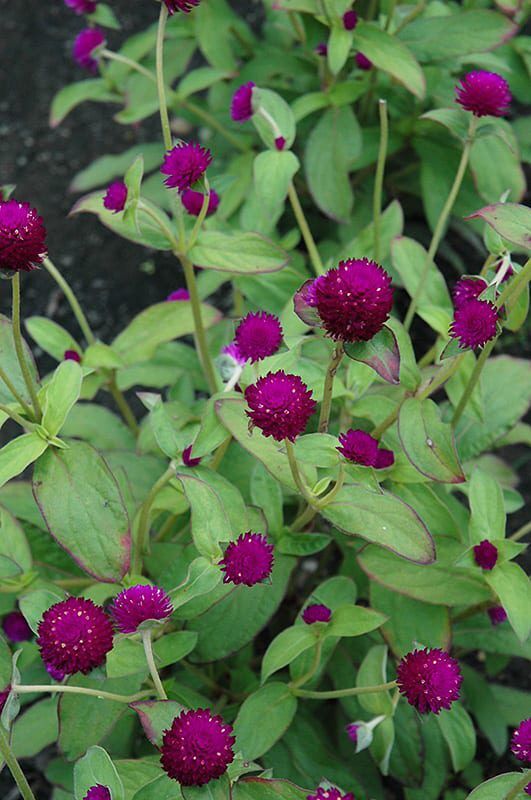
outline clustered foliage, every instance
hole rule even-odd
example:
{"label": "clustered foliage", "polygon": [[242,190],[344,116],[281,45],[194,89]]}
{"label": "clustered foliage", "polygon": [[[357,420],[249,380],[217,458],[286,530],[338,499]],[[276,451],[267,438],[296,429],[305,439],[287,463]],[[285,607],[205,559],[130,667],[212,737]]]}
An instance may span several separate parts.
{"label": "clustered foliage", "polygon": [[[517,529],[508,517],[523,506],[516,472],[501,447],[530,443],[530,428],[522,421],[531,401],[531,370],[524,359],[492,352],[525,326],[529,303],[531,212],[520,203],[526,187],[521,161],[529,158],[529,119],[515,112],[530,99],[530,39],[521,33],[527,10],[516,0],[457,4],[435,0],[408,3],[337,0],[265,0],[260,30],[254,30],[222,0],[162,0],[158,22],[123,42],[113,9],[97,0],[65,0],[66,6],[86,21],[73,46],[73,59],[89,76],[59,91],[51,106],[53,127],[86,99],[119,109],[114,119],[130,126],[160,115],[162,138],[98,160],[73,178],[73,188],[84,193],[72,211],[95,214],[111,231],[146,248],[173,253],[183,285],[136,316],[110,344],[97,340],[74,294],[47,254],[45,223],[32,204],[5,185],[0,198],[0,271],[12,287],[13,316],[0,318],[0,420],[19,427],[0,453],[0,711],[0,752],[25,800],[37,800],[17,760],[37,756],[55,800],[503,800],[531,795],[531,695],[508,681],[514,659],[531,659],[531,588],[519,561],[530,524]],[[82,339],[42,316],[25,319],[26,332],[59,366],[41,378],[21,329],[21,272],[46,268],[70,302]]]}

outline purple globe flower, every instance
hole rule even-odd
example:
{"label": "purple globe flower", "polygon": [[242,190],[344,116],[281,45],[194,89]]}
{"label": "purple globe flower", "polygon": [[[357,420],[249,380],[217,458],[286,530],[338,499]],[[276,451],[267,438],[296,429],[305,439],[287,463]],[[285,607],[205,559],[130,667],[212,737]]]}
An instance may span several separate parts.
{"label": "purple globe flower", "polygon": [[105,208],[116,213],[123,211],[127,200],[128,192],[126,184],[122,181],[117,181],[110,184],[104,197],[103,204]]}
{"label": "purple globe flower", "polygon": [[166,300],[171,302],[176,301],[186,301],[190,300],[190,295],[187,289],[181,288],[174,291],[167,296]]}
{"label": "purple globe flower", "polygon": [[197,143],[187,143],[181,142],[166,153],[160,172],[168,176],[165,180],[165,184],[170,188],[177,188],[179,192],[183,192],[193,186],[205,173],[212,160],[212,155],[208,149],[202,147]]}
{"label": "purple globe flower", "polygon": [[18,611],[13,611],[6,615],[2,621],[2,627],[7,638],[13,642],[20,642],[29,640],[33,637],[33,633],[22,613]]}
{"label": "purple globe flower", "polygon": [[54,605],[45,611],[38,627],[37,643],[46,666],[65,674],[81,673],[86,674],[103,663],[106,655],[113,647],[113,632],[112,623],[102,607],[95,604],[90,600],[82,597],[70,597]]}
{"label": "purple globe flower", "polygon": [[421,713],[431,712],[438,714],[442,708],[449,709],[452,703],[459,698],[462,677],[458,662],[443,650],[437,648],[416,650],[404,656],[397,666],[397,683],[400,693],[406,697],[407,701]]}
{"label": "purple globe flower", "polygon": [[110,609],[110,613],[119,632],[125,634],[131,634],[136,632],[141,624],[149,620],[163,621],[169,618],[173,612],[173,606],[167,593],[161,587],[139,584],[124,590],[117,595]]}
{"label": "purple globe flower", "polygon": [[248,531],[247,533],[240,535],[236,541],[229,544],[220,563],[221,568],[224,573],[223,583],[244,584],[248,586],[252,586],[265,580],[271,573],[274,561],[273,550],[273,545],[268,543],[266,536]]}
{"label": "purple globe flower", "polygon": [[182,455],[183,464],[188,467],[194,467],[200,464],[202,459],[200,457],[196,458],[192,457],[192,449],[193,445],[189,445],[183,450]]}
{"label": "purple globe flower", "polygon": [[234,341],[224,347],[223,347],[221,352],[225,355],[228,355],[234,362],[236,366],[245,366],[247,359],[244,357],[235,341]]}
{"label": "purple globe flower", "polygon": [[252,424],[259,428],[266,437],[270,436],[279,441],[286,439],[293,442],[305,429],[309,419],[314,412],[316,404],[309,389],[299,376],[284,373],[282,370],[277,372],[268,374],[246,388],[245,397],[249,407],[246,412]]}
{"label": "purple globe flower", "polygon": [[355,800],[354,794],[350,793],[342,794],[340,790],[335,787],[323,788],[325,787],[318,787],[314,795],[307,795],[307,800]]}
{"label": "purple globe flower", "polygon": [[449,332],[451,337],[458,340],[461,348],[468,349],[473,349],[481,347],[496,336],[498,313],[496,307],[490,302],[472,299],[455,309],[453,321]]}
{"label": "purple globe flower", "polygon": [[489,115],[500,117],[507,113],[512,98],[508,83],[505,79],[496,73],[480,70],[470,72],[461,79],[460,85],[456,86],[456,101],[466,110],[471,112],[478,117]]}
{"label": "purple globe flower", "polygon": [[190,711],[183,711],[174,719],[170,728],[164,732],[161,750],[161,765],[170,778],[177,780],[182,786],[201,786],[221,776],[234,758],[233,746],[235,742],[232,727],[224,722],[221,716],[211,714],[210,709],[199,709]]}
{"label": "purple globe flower", "polygon": [[302,618],[305,623],[309,625],[319,622],[329,622],[331,618],[332,613],[330,608],[323,604],[311,604],[304,609],[302,613]]}
{"label": "purple globe flower", "polygon": [[280,151],[284,150],[284,148],[286,143],[286,139],[282,136],[278,136],[280,137],[275,138],[274,142],[276,150]]}
{"label": "purple globe flower", "polygon": [[518,727],[514,732],[511,742],[511,749],[513,753],[520,761],[527,762],[531,762],[531,717],[522,721]]}
{"label": "purple globe flower", "polygon": [[369,71],[373,66],[373,62],[369,59],[361,52],[357,52],[355,55],[355,59],[357,66],[361,69],[365,71]]}
{"label": "purple globe flower", "polygon": [[348,31],[354,30],[357,24],[358,20],[358,16],[356,12],[352,9],[347,11],[343,14],[342,20],[344,29]]}
{"label": "purple globe flower", "polygon": [[492,544],[489,540],[485,539],[477,545],[473,547],[474,559],[476,564],[481,568],[489,571],[493,569],[497,562],[498,556],[498,550],[496,546]]}
{"label": "purple globe flower", "polygon": [[356,745],[358,741],[358,732],[361,726],[356,723],[351,723],[346,726],[345,730],[351,741]]}
{"label": "purple globe flower", "polygon": [[254,114],[252,103],[253,95],[253,91],[255,84],[251,81],[240,86],[235,92],[232,98],[231,105],[231,118],[237,122],[243,122],[248,121]]}
{"label": "purple globe flower", "polygon": [[166,6],[170,15],[172,15],[177,12],[189,13],[193,8],[199,5],[200,0],[164,0]]}
{"label": "purple globe flower", "polygon": [[89,789],[83,800],[111,800],[111,794],[109,788],[100,784],[96,784]]}
{"label": "purple globe flower", "polygon": [[72,360],[78,362],[76,363],[81,363],[81,357],[79,353],[75,350],[65,350],[63,357],[64,360]]}
{"label": "purple globe flower", "polygon": [[66,6],[73,10],[77,14],[89,14],[93,13],[96,9],[97,5],[97,0],[64,0]]}
{"label": "purple globe flower", "polygon": [[318,280],[314,284],[317,311],[325,329],[332,338],[349,342],[370,340],[379,332],[388,318],[393,304],[393,293],[390,276],[384,269],[373,261],[365,259],[351,259],[339,263],[337,268],[330,270]]}
{"label": "purple globe flower", "polygon": [[249,313],[240,322],[236,330],[234,340],[242,357],[254,363],[274,354],[280,346],[283,334],[281,323],[277,317],[264,311]]}
{"label": "purple globe flower", "polygon": [[455,308],[459,308],[469,301],[478,298],[487,287],[487,283],[481,278],[476,279],[474,278],[464,277],[459,279],[453,288],[452,295]]}
{"label": "purple globe flower", "polygon": [[376,439],[364,431],[359,429],[350,429],[345,433],[338,436],[340,444],[337,449],[347,460],[359,465],[380,468],[384,468],[390,466],[394,463],[394,454],[392,451],[380,448]]}
{"label": "purple globe flower", "polygon": [[[200,214],[203,204],[204,194],[187,188],[180,197],[184,207],[188,214],[196,217]],[[207,211],[207,216],[209,216],[217,210],[220,200],[219,196],[215,190],[211,190],[210,193]]]}
{"label": "purple globe flower", "polygon": [[98,60],[93,56],[93,52],[105,43],[105,34],[98,28],[93,27],[82,30],[75,39],[72,52],[75,60],[80,66],[90,72],[96,74],[98,67]]}
{"label": "purple globe flower", "polygon": [[320,42],[315,46],[314,51],[318,56],[322,57],[326,57],[328,53],[328,48],[327,43],[323,42]]}
{"label": "purple globe flower", "polygon": [[27,203],[21,203],[12,199],[5,201],[0,201],[0,269],[11,271],[30,271],[36,268],[42,261],[46,255],[46,231],[42,219],[36,210]]}
{"label": "purple globe flower", "polygon": [[506,621],[507,617],[507,613],[503,607],[499,605],[491,607],[487,610],[488,615],[493,626],[498,625]]}

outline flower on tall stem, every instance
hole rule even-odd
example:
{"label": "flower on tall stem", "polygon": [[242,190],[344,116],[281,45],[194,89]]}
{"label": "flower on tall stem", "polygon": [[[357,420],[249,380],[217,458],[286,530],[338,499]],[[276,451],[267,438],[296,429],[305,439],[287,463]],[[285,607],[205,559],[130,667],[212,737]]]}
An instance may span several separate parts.
{"label": "flower on tall stem", "polygon": [[245,396],[248,406],[246,413],[250,420],[252,425],[258,427],[266,438],[270,436],[279,441],[286,439],[292,442],[304,431],[309,419],[315,410],[316,404],[309,389],[299,376],[285,373],[281,370],[274,373],[269,373],[246,388]]}
{"label": "flower on tall stem", "polygon": [[184,786],[201,786],[222,776],[234,758],[233,746],[235,742],[232,727],[218,715],[213,715],[209,709],[197,709],[180,713],[173,721],[169,729],[164,731],[161,752],[161,764],[167,775]]}
{"label": "flower on tall stem", "polygon": [[143,623],[150,621],[162,622],[168,619],[173,612],[173,606],[169,596],[162,588],[146,584],[139,584],[124,590],[117,595],[110,609],[110,613],[119,632],[125,634],[135,633]]}
{"label": "flower on tall stem", "polygon": [[221,568],[224,573],[223,583],[244,584],[248,586],[252,586],[265,580],[270,576],[274,562],[273,545],[268,543],[266,536],[249,531],[244,534],[240,535],[236,541],[229,544],[220,563]]}
{"label": "flower on tall stem", "polygon": [[190,188],[202,178],[212,160],[211,152],[197,143],[190,143],[180,142],[166,153],[160,172],[168,176],[165,180],[166,187],[177,188],[179,192],[183,192]]}
{"label": "flower on tall stem", "polygon": [[402,658],[397,667],[397,683],[400,693],[406,697],[407,701],[421,713],[433,712],[437,714],[443,709],[449,709],[452,703],[459,699],[461,686],[463,678],[457,661],[447,653],[438,648],[426,649],[412,651]]}
{"label": "flower on tall stem", "polygon": [[46,230],[42,220],[37,211],[26,202],[22,203],[12,199],[5,201],[0,201],[0,269],[10,272],[27,271],[33,270],[42,262],[46,255]]}
{"label": "flower on tall stem", "polygon": [[456,86],[456,102],[466,110],[471,112],[478,117],[490,115],[500,117],[507,113],[512,99],[508,83],[503,77],[496,73],[478,69],[467,74],[460,80],[460,85]]}
{"label": "flower on tall stem", "polygon": [[98,71],[98,60],[96,52],[105,42],[105,34],[98,28],[94,27],[82,30],[77,36],[74,42],[72,53],[75,60],[81,67],[94,74]]}
{"label": "flower on tall stem", "polygon": [[275,315],[262,311],[255,313],[249,312],[240,322],[236,330],[234,340],[242,357],[254,363],[276,353],[282,341],[283,332],[280,320]]}

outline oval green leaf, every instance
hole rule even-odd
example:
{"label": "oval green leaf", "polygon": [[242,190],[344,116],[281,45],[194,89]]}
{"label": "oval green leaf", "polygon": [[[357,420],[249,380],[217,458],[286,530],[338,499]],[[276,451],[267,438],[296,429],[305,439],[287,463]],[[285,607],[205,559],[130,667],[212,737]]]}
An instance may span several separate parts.
{"label": "oval green leaf", "polygon": [[457,453],[453,430],[451,426],[442,422],[437,404],[429,399],[422,400],[410,397],[401,405],[398,422],[398,431],[401,443],[410,462],[422,474],[435,481],[454,484],[465,482],[465,477]]}

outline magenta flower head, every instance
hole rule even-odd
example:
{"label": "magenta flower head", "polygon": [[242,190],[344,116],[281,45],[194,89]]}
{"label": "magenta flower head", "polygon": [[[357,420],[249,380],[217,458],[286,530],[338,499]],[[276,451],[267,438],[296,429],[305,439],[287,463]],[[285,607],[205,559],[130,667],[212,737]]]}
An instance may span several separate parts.
{"label": "magenta flower head", "polygon": [[246,363],[247,359],[244,357],[235,341],[234,341],[222,348],[222,354],[230,357],[233,361],[235,366],[243,367]]}
{"label": "magenta flower head", "polygon": [[104,197],[103,204],[105,208],[116,213],[123,211],[127,200],[128,192],[126,184],[122,181],[117,181],[110,184]]}
{"label": "magenta flower head", "polygon": [[476,564],[483,569],[489,571],[493,569],[497,562],[498,556],[498,550],[496,546],[492,544],[489,540],[485,539],[477,545],[473,547],[474,559]]}
{"label": "magenta flower head", "polygon": [[183,786],[201,786],[221,776],[234,758],[233,746],[235,742],[232,727],[224,722],[221,716],[212,714],[208,708],[189,711],[183,711],[174,719],[170,728],[164,732],[161,753],[161,764],[168,776],[176,780]]}
{"label": "magenta flower head", "polygon": [[319,622],[324,622],[326,623],[330,621],[332,613],[330,608],[323,604],[311,604],[304,609],[302,613],[302,618],[305,623],[309,625]]}
{"label": "magenta flower head", "polygon": [[361,69],[365,71],[369,71],[373,66],[373,62],[369,59],[361,52],[357,52],[355,55],[355,59],[357,66]]}
{"label": "magenta flower head", "polygon": [[437,648],[427,649],[415,650],[404,656],[397,666],[397,683],[400,693],[404,695],[409,703],[421,713],[431,712],[438,714],[442,708],[449,709],[452,703],[459,698],[461,684],[463,680],[458,662],[443,650]]}
{"label": "magenta flower head", "polygon": [[165,184],[170,188],[177,188],[180,193],[191,188],[205,173],[212,160],[211,152],[206,148],[201,147],[198,143],[187,143],[181,142],[166,153],[160,172],[168,176],[165,180]]}
{"label": "magenta flower head", "polygon": [[38,266],[46,255],[46,230],[42,220],[37,211],[28,204],[11,199],[7,201],[0,201],[0,269],[11,271],[30,271]]}
{"label": "magenta flower head", "polygon": [[343,14],[342,20],[344,29],[348,31],[354,30],[357,24],[358,20],[358,16],[356,12],[352,9],[347,11]]}
{"label": "magenta flower head", "polygon": [[351,723],[346,726],[345,730],[351,741],[356,745],[358,741],[358,732],[361,726],[356,723]]}
{"label": "magenta flower head", "polygon": [[268,543],[266,536],[248,531],[247,533],[240,535],[236,541],[229,544],[224,553],[224,557],[219,563],[224,574],[223,583],[244,584],[248,586],[252,586],[263,581],[270,576],[274,562],[273,545]]}
{"label": "magenta flower head", "polygon": [[463,277],[457,281],[453,289],[452,294],[455,308],[459,308],[469,301],[478,298],[487,287],[487,283],[481,278],[475,279],[476,278]]}
{"label": "magenta flower head", "polygon": [[527,795],[531,795],[531,782],[524,787],[524,791]]}
{"label": "magenta flower head", "polygon": [[499,605],[491,607],[487,610],[488,615],[493,626],[498,625],[506,621],[507,617],[507,613],[503,607]]}
{"label": "magenta flower head", "polygon": [[282,151],[285,147],[286,141],[285,137],[281,136],[277,137],[276,137],[274,141],[275,147],[278,151]]}
{"label": "magenta flower head", "polygon": [[89,788],[89,789],[83,800],[112,800],[111,795],[109,788],[100,784],[98,784]]}
{"label": "magenta flower head", "polygon": [[73,10],[77,14],[89,14],[93,13],[96,9],[97,4],[97,0],[64,0],[66,6]]}
{"label": "magenta flower head", "polygon": [[326,57],[328,53],[328,47],[326,42],[320,42],[315,46],[314,51],[318,56],[322,57]]}
{"label": "magenta flower head", "polygon": [[253,425],[259,428],[266,437],[271,436],[278,441],[285,439],[293,442],[305,429],[309,419],[314,412],[316,404],[309,389],[299,376],[287,374],[283,370],[268,374],[246,388],[245,395],[249,408],[246,412]]}
{"label": "magenta flower head", "polygon": [[513,753],[520,761],[531,762],[531,718],[522,721],[514,733],[511,742],[511,749]]}
{"label": "magenta flower head", "polygon": [[307,795],[307,800],[355,800],[354,795],[351,793],[342,794],[340,790],[335,787],[318,787],[314,795]]}
{"label": "magenta flower head", "polygon": [[76,363],[81,363],[81,357],[79,353],[75,350],[67,350],[64,352],[63,359],[66,360],[72,360],[78,362]]}
{"label": "magenta flower head", "polygon": [[50,666],[66,675],[80,672],[86,674],[103,663],[106,655],[113,647],[113,629],[111,621],[102,607],[83,597],[70,597],[46,609],[39,624],[37,643],[46,666]]}
{"label": "magenta flower head", "polygon": [[252,103],[253,97],[253,90],[256,85],[252,82],[248,82],[239,87],[235,92],[232,98],[231,105],[231,119],[237,122],[244,122],[252,118],[254,112]]}
{"label": "magenta flower head", "polygon": [[281,323],[277,317],[264,311],[249,313],[240,322],[236,330],[234,340],[242,357],[254,363],[274,354],[280,346],[283,334]]}
{"label": "magenta flower head", "polygon": [[192,449],[193,445],[189,445],[183,450],[182,455],[183,464],[188,467],[193,467],[198,466],[201,462],[201,457],[196,458],[192,457]]}
{"label": "magenta flower head", "polygon": [[13,611],[5,616],[2,622],[2,627],[7,638],[13,642],[20,642],[29,640],[33,637],[33,633],[22,613],[18,611]]}
{"label": "magenta flower head", "polygon": [[143,623],[155,621],[162,622],[169,618],[173,612],[173,608],[170,598],[164,590],[156,586],[140,584],[124,590],[117,595],[110,609],[110,613],[119,632],[125,634],[135,633]]}
{"label": "magenta flower head", "polygon": [[[187,189],[182,193],[181,198],[184,207],[188,214],[197,217],[200,213],[202,208],[204,196],[203,193]],[[215,190],[211,190],[210,193],[207,211],[207,216],[209,216],[217,210],[220,200],[219,196]]]}
{"label": "magenta flower head", "polygon": [[466,110],[471,112],[478,117],[489,115],[500,117],[507,113],[512,98],[508,83],[505,79],[496,73],[480,70],[470,72],[461,79],[460,85],[456,86],[456,101]]}
{"label": "magenta flower head", "polygon": [[458,340],[461,348],[468,349],[474,349],[482,346],[495,337],[497,328],[498,313],[496,307],[490,302],[472,299],[455,309],[453,321],[449,331],[451,337]]}
{"label": "magenta flower head", "polygon": [[103,33],[100,29],[94,27],[82,30],[75,39],[72,53],[75,60],[81,67],[92,73],[96,73],[98,66],[98,59],[93,56],[94,51],[105,43],[105,37]]}
{"label": "magenta flower head", "polygon": [[166,6],[170,15],[172,15],[177,12],[189,13],[193,8],[199,5],[200,0],[164,0]]}
{"label": "magenta flower head", "polygon": [[166,300],[171,302],[176,301],[186,301],[190,300],[190,295],[187,289],[181,288],[174,291],[167,296]]}
{"label": "magenta flower head", "polygon": [[378,441],[369,434],[362,430],[358,429],[350,429],[345,433],[338,436],[340,444],[336,449],[349,461],[358,465],[380,468],[384,468],[390,466],[394,463],[394,453],[390,450],[379,448]]}
{"label": "magenta flower head", "polygon": [[332,338],[349,342],[370,340],[379,332],[388,318],[393,304],[393,293],[390,276],[384,269],[373,261],[365,259],[351,259],[340,263],[337,268],[330,270],[314,283],[316,307],[324,328]]}

